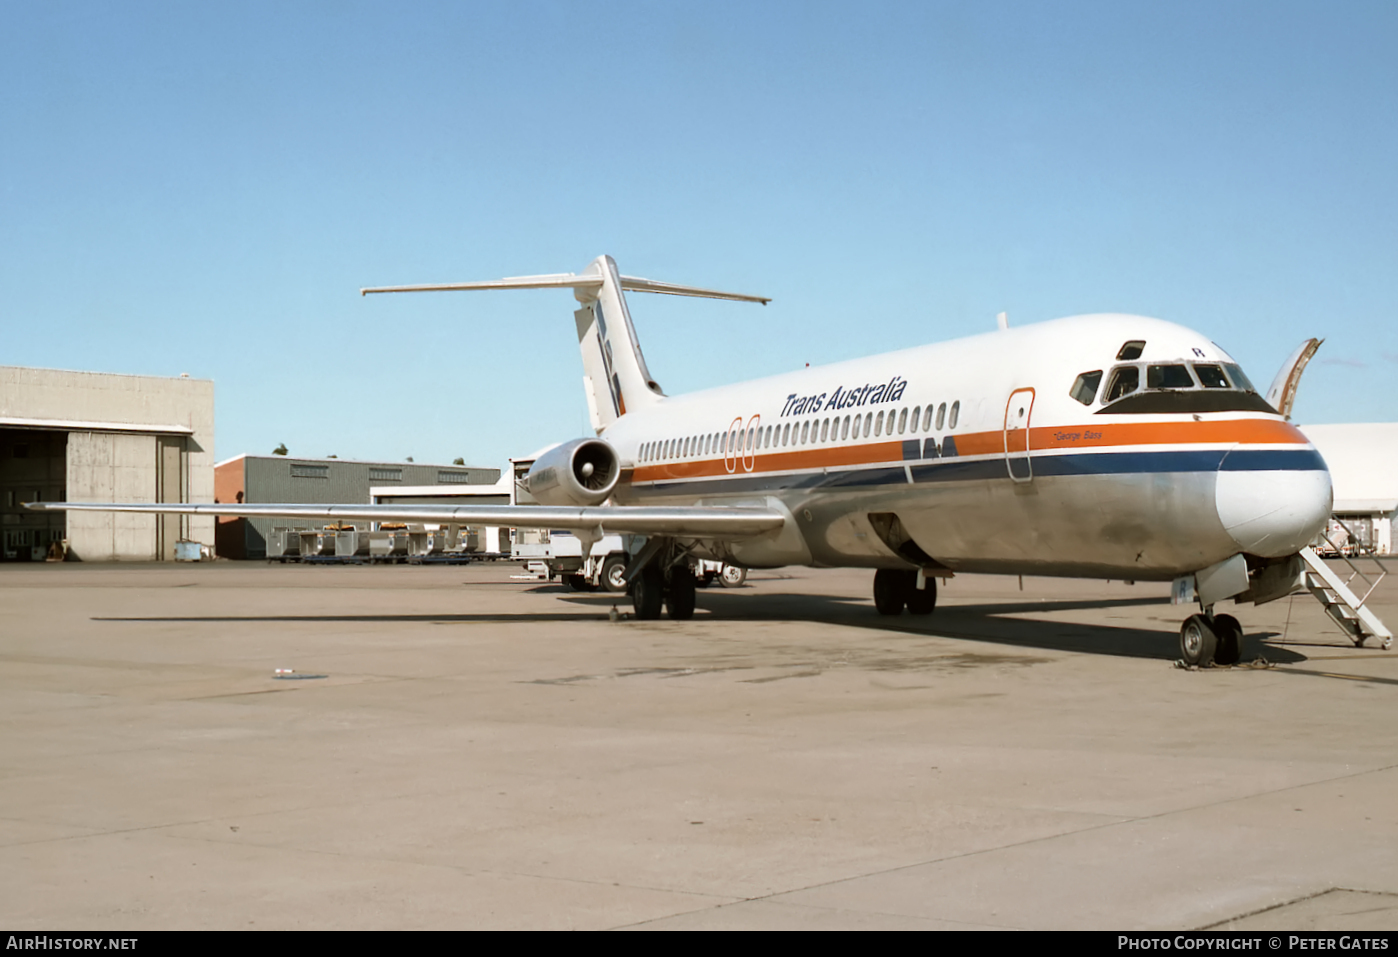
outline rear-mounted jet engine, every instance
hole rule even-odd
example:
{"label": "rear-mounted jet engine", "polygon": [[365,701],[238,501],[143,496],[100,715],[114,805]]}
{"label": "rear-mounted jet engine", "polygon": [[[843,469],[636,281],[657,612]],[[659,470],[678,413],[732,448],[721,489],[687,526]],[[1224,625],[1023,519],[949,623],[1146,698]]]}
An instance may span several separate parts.
{"label": "rear-mounted jet engine", "polygon": [[564,443],[539,456],[525,477],[524,483],[530,495],[543,505],[588,507],[602,504],[613,492],[620,474],[618,458],[610,444],[602,440],[583,438]]}

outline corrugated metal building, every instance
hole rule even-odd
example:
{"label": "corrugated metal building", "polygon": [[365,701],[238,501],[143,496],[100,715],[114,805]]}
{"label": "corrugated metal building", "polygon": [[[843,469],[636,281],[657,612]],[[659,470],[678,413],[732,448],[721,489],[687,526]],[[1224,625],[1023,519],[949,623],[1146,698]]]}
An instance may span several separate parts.
{"label": "corrugated metal building", "polygon": [[[370,504],[373,486],[490,485],[499,480],[501,469],[466,466],[371,462],[339,459],[309,459],[275,455],[261,456],[240,455],[215,466],[215,499],[221,503]],[[324,526],[323,520],[299,520],[283,518],[221,518],[218,523],[217,552],[223,558],[265,558],[267,536],[272,527],[313,529]]]}
{"label": "corrugated metal building", "polygon": [[68,558],[90,561],[119,560],[172,560],[180,539],[214,545],[213,518],[84,512],[33,512],[22,507],[28,501],[140,502],[208,502],[213,491],[214,383],[186,377],[155,377],[0,366],[0,528],[4,528],[0,560],[31,560],[44,557],[57,543],[68,542]]}
{"label": "corrugated metal building", "polygon": [[1332,529],[1331,537],[1347,539],[1336,543],[1385,555],[1394,553],[1393,526],[1398,517],[1398,423],[1357,423],[1302,426],[1302,431],[1317,447],[1330,470],[1334,489],[1334,514],[1345,524],[1343,529]]}

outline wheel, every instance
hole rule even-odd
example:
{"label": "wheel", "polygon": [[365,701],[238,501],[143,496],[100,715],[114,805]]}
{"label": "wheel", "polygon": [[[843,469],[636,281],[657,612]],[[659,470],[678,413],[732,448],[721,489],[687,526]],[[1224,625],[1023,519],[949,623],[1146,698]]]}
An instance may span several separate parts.
{"label": "wheel", "polygon": [[1182,658],[1187,665],[1206,667],[1214,662],[1217,644],[1217,637],[1208,619],[1201,615],[1192,615],[1182,625],[1180,642]]}
{"label": "wheel", "polygon": [[607,591],[615,593],[625,593],[629,588],[624,576],[627,565],[627,560],[625,556],[615,555],[609,557],[604,564],[601,575],[601,584]]}
{"label": "wheel", "polygon": [[681,566],[671,570],[669,587],[666,597],[666,606],[669,617],[673,620],[687,620],[693,617],[696,601],[694,575],[689,568]]}
{"label": "wheel", "polygon": [[911,589],[906,596],[906,602],[909,613],[915,615],[930,615],[934,611],[936,602],[936,579],[928,576],[925,580],[925,588],[921,590],[916,589],[916,579],[914,575]]}
{"label": "wheel", "polygon": [[711,586],[717,576],[711,572],[696,577],[696,586],[700,588],[707,588]]}
{"label": "wheel", "polygon": [[584,592],[595,590],[595,586],[588,582],[582,574],[564,574],[562,579],[573,591]]}
{"label": "wheel", "polygon": [[1242,626],[1234,616],[1224,614],[1213,616],[1213,629],[1217,637],[1217,645],[1213,661],[1220,665],[1234,665],[1241,659],[1243,632]]}
{"label": "wheel", "polygon": [[638,620],[654,620],[660,617],[663,601],[663,582],[659,569],[652,565],[646,567],[633,581],[632,594],[634,614]]}
{"label": "wheel", "polygon": [[724,565],[720,575],[721,584],[725,587],[734,588],[741,586],[745,582],[747,575],[747,569],[732,565]]}
{"label": "wheel", "polygon": [[891,616],[900,615],[906,602],[907,588],[904,580],[905,574],[901,570],[879,569],[875,574],[873,588],[875,605],[880,615]]}

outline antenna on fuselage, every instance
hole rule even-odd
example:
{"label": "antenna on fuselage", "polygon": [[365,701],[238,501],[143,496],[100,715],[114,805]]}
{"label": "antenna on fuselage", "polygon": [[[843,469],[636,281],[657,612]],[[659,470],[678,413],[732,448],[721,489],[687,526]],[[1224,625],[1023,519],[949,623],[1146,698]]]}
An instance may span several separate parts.
{"label": "antenna on fuselage", "polygon": [[1003,311],[997,314],[997,325],[1000,330],[1004,330],[1008,329],[1008,322],[1007,313]]}

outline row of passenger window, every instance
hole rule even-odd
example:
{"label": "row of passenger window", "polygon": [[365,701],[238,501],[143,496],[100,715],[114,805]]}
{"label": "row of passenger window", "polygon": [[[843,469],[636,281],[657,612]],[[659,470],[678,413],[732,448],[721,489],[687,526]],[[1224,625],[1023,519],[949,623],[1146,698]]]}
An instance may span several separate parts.
{"label": "row of passenger window", "polygon": [[960,409],[959,399],[949,406],[945,403],[883,412],[809,419],[766,427],[750,427],[744,432],[736,428],[728,432],[645,443],[641,445],[638,458],[642,462],[712,455],[728,456],[750,454],[758,450],[865,438],[884,435],[953,430],[957,427]]}

